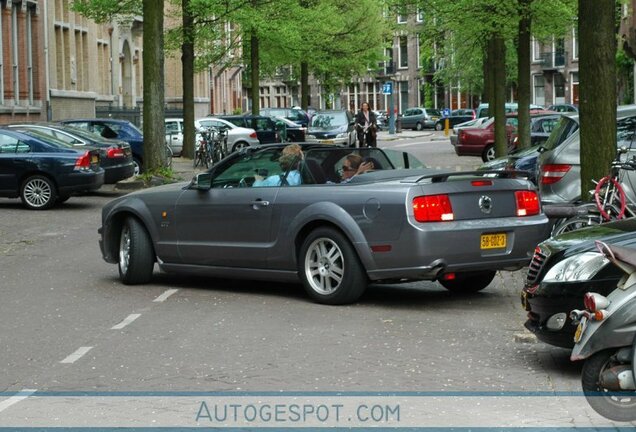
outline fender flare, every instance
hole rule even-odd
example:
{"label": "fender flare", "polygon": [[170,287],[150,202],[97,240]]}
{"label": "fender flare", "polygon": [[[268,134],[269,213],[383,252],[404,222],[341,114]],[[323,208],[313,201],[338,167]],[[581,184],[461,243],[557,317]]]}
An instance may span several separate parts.
{"label": "fender flare", "polygon": [[295,262],[299,252],[295,246],[296,240],[303,230],[310,224],[323,222],[335,226],[344,233],[356,251],[361,262],[367,271],[376,269],[376,265],[366,239],[361,229],[352,216],[340,206],[332,202],[317,202],[303,209],[291,222],[288,229],[288,233],[289,237],[293,243],[291,249],[294,255],[293,257]]}

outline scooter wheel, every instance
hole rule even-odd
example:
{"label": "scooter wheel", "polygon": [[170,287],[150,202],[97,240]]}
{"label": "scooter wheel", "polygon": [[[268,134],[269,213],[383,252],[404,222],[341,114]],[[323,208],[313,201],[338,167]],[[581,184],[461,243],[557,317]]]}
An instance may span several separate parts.
{"label": "scooter wheel", "polygon": [[604,371],[619,364],[615,358],[616,350],[612,349],[598,352],[586,360],[582,372],[582,388],[588,402],[595,411],[606,418],[616,421],[628,422],[636,420],[636,392],[632,391],[625,391],[624,397],[621,392],[611,391],[601,386],[600,379]]}

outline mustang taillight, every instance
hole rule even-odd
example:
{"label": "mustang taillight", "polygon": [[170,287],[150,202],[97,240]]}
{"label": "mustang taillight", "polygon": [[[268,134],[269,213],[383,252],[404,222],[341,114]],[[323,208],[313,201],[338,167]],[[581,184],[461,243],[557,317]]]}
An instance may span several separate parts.
{"label": "mustang taillight", "polygon": [[524,191],[515,191],[516,207],[517,207],[516,212],[517,216],[529,216],[536,215],[540,213],[540,205],[538,195],[535,191]]}
{"label": "mustang taillight", "polygon": [[118,158],[125,157],[124,150],[120,148],[119,148],[112,147],[107,150],[107,158]]}
{"label": "mustang taillight", "polygon": [[77,170],[83,170],[90,169],[91,161],[91,156],[89,151],[86,151],[83,155],[76,160],[74,169]]}
{"label": "mustang taillight", "polygon": [[451,221],[454,219],[452,208],[449,196],[445,194],[440,195],[418,196],[413,199],[414,218],[419,222],[428,222]]}
{"label": "mustang taillight", "polygon": [[597,293],[588,292],[584,296],[584,304],[585,308],[591,312],[595,313],[607,308],[611,302],[607,298]]}
{"label": "mustang taillight", "polygon": [[546,164],[541,167],[541,184],[547,185],[556,183],[562,179],[571,168],[571,165],[565,164]]}

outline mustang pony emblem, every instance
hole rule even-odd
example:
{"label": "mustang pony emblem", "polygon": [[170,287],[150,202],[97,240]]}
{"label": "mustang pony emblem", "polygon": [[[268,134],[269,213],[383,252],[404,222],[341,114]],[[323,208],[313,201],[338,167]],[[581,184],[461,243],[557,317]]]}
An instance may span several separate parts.
{"label": "mustang pony emblem", "polygon": [[479,198],[479,207],[481,211],[485,214],[490,214],[492,210],[492,199],[489,197],[484,195]]}

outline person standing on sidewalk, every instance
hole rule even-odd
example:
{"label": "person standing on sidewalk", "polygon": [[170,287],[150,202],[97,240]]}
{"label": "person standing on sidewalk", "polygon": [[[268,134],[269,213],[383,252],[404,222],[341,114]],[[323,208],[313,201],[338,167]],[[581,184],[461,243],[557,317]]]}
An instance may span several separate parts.
{"label": "person standing on sidewalk", "polygon": [[355,120],[359,146],[362,147],[368,146],[369,147],[377,147],[377,119],[375,114],[369,108],[368,102],[363,102],[360,110],[357,114]]}

